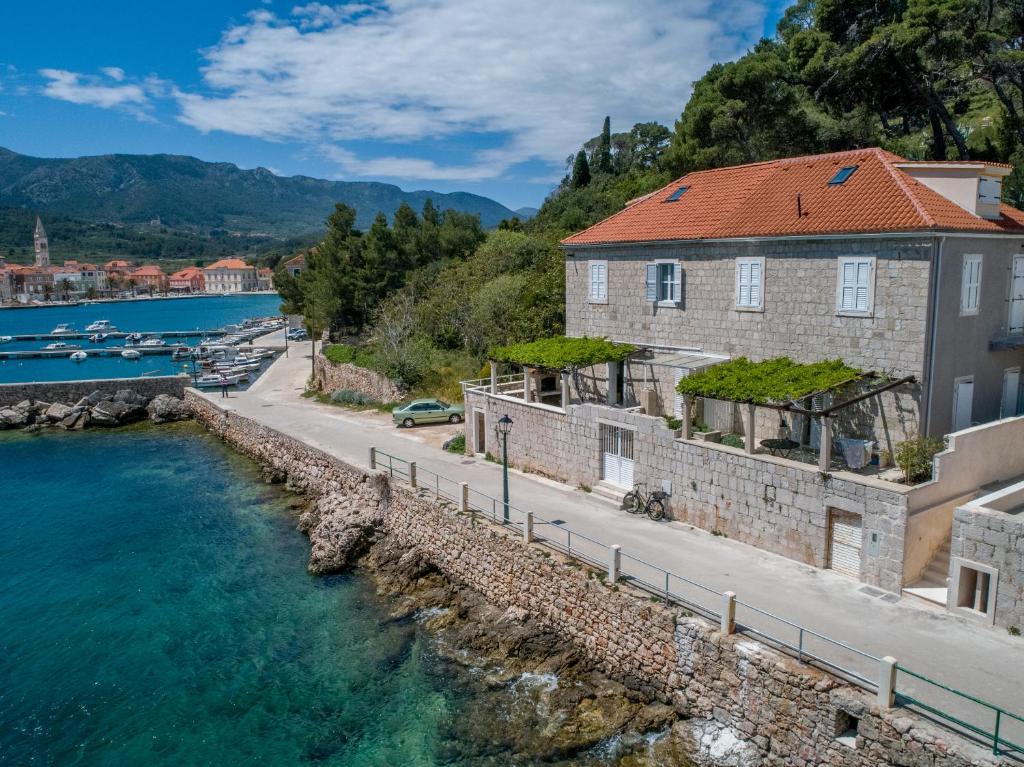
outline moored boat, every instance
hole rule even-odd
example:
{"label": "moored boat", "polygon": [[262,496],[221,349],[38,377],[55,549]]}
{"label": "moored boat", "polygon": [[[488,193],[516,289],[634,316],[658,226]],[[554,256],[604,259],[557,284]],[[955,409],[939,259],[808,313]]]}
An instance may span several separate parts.
{"label": "moored boat", "polygon": [[70,324],[66,323],[60,323],[51,331],[50,335],[55,335],[70,334],[75,332],[74,328]]}
{"label": "moored boat", "polygon": [[235,385],[242,380],[242,376],[237,374],[232,375],[208,374],[198,377],[195,381],[195,386],[202,388],[215,388],[224,385]]}
{"label": "moored boat", "polygon": [[135,349],[125,348],[120,354],[121,357],[126,359],[133,360],[137,360],[142,356],[140,351]]}
{"label": "moored boat", "polygon": [[74,351],[70,356],[70,360],[77,362],[81,362],[87,359],[88,356],[86,352],[82,351]]}
{"label": "moored boat", "polygon": [[70,344],[63,342],[53,342],[43,347],[43,350],[48,351],[62,351],[79,349],[81,346],[74,344]]}
{"label": "moored boat", "polygon": [[116,331],[116,327],[108,320],[98,320],[86,326],[85,330],[89,332],[100,332],[105,331],[107,332]]}
{"label": "moored boat", "polygon": [[94,343],[101,343],[106,340],[110,336],[106,333],[99,332],[94,334],[88,338],[89,342]]}
{"label": "moored boat", "polygon": [[145,347],[162,347],[167,344],[160,338],[150,337],[152,338],[147,338],[141,341],[140,346]]}

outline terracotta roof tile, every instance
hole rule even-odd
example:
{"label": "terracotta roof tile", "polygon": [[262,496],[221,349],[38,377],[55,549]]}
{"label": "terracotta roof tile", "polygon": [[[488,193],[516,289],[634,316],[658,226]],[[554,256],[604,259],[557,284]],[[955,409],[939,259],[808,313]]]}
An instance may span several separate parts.
{"label": "terracotta roof tile", "polygon": [[217,261],[206,268],[206,270],[219,269],[243,269],[252,268],[241,259],[235,258],[225,258]]}
{"label": "terracotta roof tile", "polygon": [[[829,154],[794,158],[690,173],[595,225],[562,241],[566,245],[574,245],[720,238],[869,233],[944,230],[1024,234],[1024,213],[1004,204],[1000,219],[990,220],[972,214],[894,166],[904,160],[881,149],[873,148]],[[840,168],[853,165],[858,167],[845,183],[831,186],[829,182]],[[676,202],[666,201],[681,185],[688,188]]]}

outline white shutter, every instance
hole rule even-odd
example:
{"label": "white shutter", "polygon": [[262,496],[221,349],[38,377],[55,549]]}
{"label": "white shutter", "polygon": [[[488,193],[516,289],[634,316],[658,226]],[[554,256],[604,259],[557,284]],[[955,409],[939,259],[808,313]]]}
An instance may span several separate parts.
{"label": "white shutter", "polygon": [[965,254],[963,260],[961,302],[960,310],[964,315],[977,314],[980,306],[980,295],[982,264],[982,256],[977,254]]}
{"label": "white shutter", "polygon": [[763,261],[757,257],[752,259],[738,259],[736,277],[737,286],[736,293],[736,307],[759,309],[762,305]]}
{"label": "white shutter", "polygon": [[859,580],[861,567],[862,529],[862,521],[861,516],[851,513],[832,511],[832,531],[830,553],[830,566],[834,571]]}
{"label": "white shutter", "polygon": [[870,262],[863,261],[857,263],[856,287],[856,307],[857,311],[868,311],[869,297],[869,292]]}
{"label": "white shutter", "polygon": [[671,295],[667,298],[674,302],[680,302],[682,294],[681,289],[682,270],[680,264],[670,264],[671,274]]}
{"label": "white shutter", "polygon": [[837,309],[841,312],[859,312],[870,313],[872,309],[873,258],[858,259],[851,258],[839,260],[839,283],[837,289]]}
{"label": "white shutter", "polygon": [[748,262],[740,262],[738,265],[738,288],[737,305],[745,307],[750,305],[750,278],[751,264]]}
{"label": "white shutter", "polygon": [[590,262],[589,266],[590,270],[590,300],[596,302],[602,302],[607,300],[607,262]]}
{"label": "white shutter", "polygon": [[762,265],[760,261],[750,262],[750,306],[755,307],[761,307]]}
{"label": "white shutter", "polygon": [[646,264],[645,296],[647,301],[656,302],[658,299],[658,264]]}

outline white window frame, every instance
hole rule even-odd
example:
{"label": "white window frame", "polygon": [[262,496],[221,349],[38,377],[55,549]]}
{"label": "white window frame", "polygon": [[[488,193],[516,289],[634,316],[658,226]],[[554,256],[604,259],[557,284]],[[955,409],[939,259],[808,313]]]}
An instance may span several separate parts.
{"label": "white window frame", "polygon": [[[682,302],[682,263],[676,259],[658,259],[645,265],[645,284],[646,300],[658,306],[671,307],[679,307]],[[662,276],[662,267],[671,266],[673,270],[672,279],[666,282]],[[647,287],[650,282],[650,273],[653,268],[654,275],[654,297],[652,298]],[[667,298],[663,297],[662,287],[668,284],[670,294]]]}
{"label": "white window frame", "polygon": [[[981,292],[983,269],[983,256],[979,254],[963,254],[961,285],[960,316],[974,316],[979,314],[980,308]],[[976,280],[972,281],[970,276],[975,272],[974,265],[976,265]]]}
{"label": "white window frame", "polygon": [[[608,262],[605,260],[590,260],[588,263],[588,291],[589,303],[596,304],[608,304]],[[598,285],[599,289],[595,296],[595,285],[594,276],[595,268],[601,270],[603,275],[603,281]]]}
{"label": "white window frame", "polygon": [[[735,259],[735,307],[736,311],[764,312],[765,257],[740,257]],[[758,267],[759,275],[755,285],[753,278],[747,283],[748,291],[748,299],[745,304],[742,300],[742,289],[744,284],[741,280],[741,274],[744,266],[750,267],[754,265]],[[755,286],[757,290],[757,298],[756,302],[749,298]]]}
{"label": "white window frame", "polygon": [[[861,317],[872,317],[874,312],[875,285],[876,273],[876,256],[859,256],[857,257],[839,257],[837,267],[836,300],[836,314],[840,316]],[[866,309],[848,308],[843,308],[844,273],[846,264],[862,264],[867,262],[869,269],[867,292]],[[856,307],[856,293],[853,300]],[[853,287],[856,291],[856,283]]]}

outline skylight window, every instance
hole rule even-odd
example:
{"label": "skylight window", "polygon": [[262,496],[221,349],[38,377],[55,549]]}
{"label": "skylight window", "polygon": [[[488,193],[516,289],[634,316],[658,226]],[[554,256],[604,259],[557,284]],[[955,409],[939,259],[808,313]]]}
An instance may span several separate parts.
{"label": "skylight window", "polygon": [[673,202],[679,200],[684,193],[688,191],[689,187],[687,186],[681,186],[672,193],[665,201],[668,202]]}
{"label": "skylight window", "polygon": [[857,170],[858,166],[847,166],[841,168],[832,178],[829,182],[829,185],[841,185],[847,181],[853,174]]}

